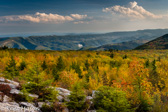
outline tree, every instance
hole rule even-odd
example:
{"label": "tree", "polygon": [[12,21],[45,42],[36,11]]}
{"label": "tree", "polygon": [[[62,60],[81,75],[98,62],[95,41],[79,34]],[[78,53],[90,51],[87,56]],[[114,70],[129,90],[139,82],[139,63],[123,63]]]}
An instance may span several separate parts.
{"label": "tree", "polygon": [[58,71],[56,67],[53,67],[52,74],[55,80],[58,80],[59,79],[59,75]]}
{"label": "tree", "polygon": [[58,61],[55,67],[55,64],[52,71],[52,75],[54,76],[55,80],[58,80],[59,78],[60,73],[59,72],[63,71],[65,69],[65,65],[63,61],[62,56],[60,56],[57,61]]}
{"label": "tree", "polygon": [[100,87],[95,93],[95,96],[93,100],[93,102],[95,106],[95,107],[98,111],[101,110],[99,111],[104,110],[106,112],[128,112],[129,110],[130,105],[129,104],[127,99],[126,98],[126,93],[120,90],[106,86],[104,86]]}
{"label": "tree", "polygon": [[26,64],[25,61],[23,61],[20,63],[19,70],[24,70],[26,68]]}
{"label": "tree", "polygon": [[41,66],[43,70],[47,69],[47,65],[45,60],[44,60]]}
{"label": "tree", "polygon": [[87,59],[85,62],[85,66],[86,70],[88,70],[90,65]]}
{"label": "tree", "polygon": [[7,74],[7,76],[5,77],[12,79],[10,78],[14,78],[14,77],[19,75],[19,72],[16,67],[16,63],[12,55],[11,58],[11,59],[5,69]]}
{"label": "tree", "polygon": [[[165,83],[163,79],[162,81],[160,77],[159,76],[159,75],[156,70],[156,63],[155,58],[152,62],[152,71],[151,69],[149,77],[151,82],[154,87],[155,87],[155,86],[159,88],[160,91],[165,88]],[[161,85],[158,83],[160,83],[164,86],[159,86]]]}
{"label": "tree", "polygon": [[84,93],[84,92],[78,82],[77,84],[75,84],[72,90],[71,95],[68,96],[70,97],[68,97],[70,101],[66,103],[68,107],[70,110],[70,111],[75,112],[80,112],[86,109],[87,105],[86,107],[85,99],[86,97]]}
{"label": "tree", "polygon": [[56,67],[58,71],[63,71],[65,69],[65,65],[63,61],[62,56],[60,56],[57,61],[58,61]]}
{"label": "tree", "polygon": [[82,72],[80,68],[80,65],[77,63],[73,62],[71,66],[72,68],[73,69],[74,69],[76,73],[77,73],[79,78],[80,78],[84,77],[82,76]]}
{"label": "tree", "polygon": [[146,60],[145,65],[146,68],[149,67],[149,60],[150,59]]}
{"label": "tree", "polygon": [[113,51],[110,55],[111,58],[114,58],[114,54]]}

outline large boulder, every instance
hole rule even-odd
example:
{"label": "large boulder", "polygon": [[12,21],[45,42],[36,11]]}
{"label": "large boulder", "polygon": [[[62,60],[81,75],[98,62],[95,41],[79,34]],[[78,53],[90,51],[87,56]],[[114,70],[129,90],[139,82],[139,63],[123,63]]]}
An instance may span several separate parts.
{"label": "large boulder", "polygon": [[[10,92],[10,94],[12,94],[14,96],[19,96],[23,94],[20,90],[14,89],[13,88]],[[35,94],[29,94],[27,95],[33,98],[38,99],[39,96]]]}
{"label": "large boulder", "polygon": [[25,106],[25,108],[18,106],[20,105],[15,102],[6,103],[8,102],[4,103],[0,103],[0,112],[41,112],[38,108],[34,107],[30,107],[26,108]]}
{"label": "large boulder", "polygon": [[20,102],[19,105],[20,103],[20,107],[27,108],[34,110],[33,112],[35,111],[36,112],[41,112],[39,108],[35,107],[33,104],[26,102]]}
{"label": "large boulder", "polygon": [[7,82],[16,86],[17,87],[21,86],[20,85],[18,82],[7,79],[6,78],[6,82]]}
{"label": "large boulder", "polygon": [[3,101],[4,102],[11,102],[13,100],[11,98],[5,95],[4,94]]}
{"label": "large boulder", "polygon": [[59,101],[64,101],[62,100],[69,101],[68,96],[70,95],[71,91],[68,90],[63,88],[57,87],[56,90],[58,91],[59,95],[58,97],[57,97]]}

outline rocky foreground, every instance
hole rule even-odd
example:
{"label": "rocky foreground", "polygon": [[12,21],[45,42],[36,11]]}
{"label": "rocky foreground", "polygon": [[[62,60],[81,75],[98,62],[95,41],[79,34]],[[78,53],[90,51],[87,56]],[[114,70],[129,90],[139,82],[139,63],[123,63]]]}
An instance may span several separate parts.
{"label": "rocky foreground", "polygon": [[[51,105],[51,103],[47,101],[45,102],[31,102],[33,103],[25,102],[18,102],[17,99],[23,94],[20,90],[20,84],[17,82],[0,77],[0,112],[42,112],[41,109],[44,104],[47,105]],[[59,94],[57,98],[59,101],[56,103],[61,104],[65,101],[69,101],[68,97],[71,93],[72,92],[68,90],[63,88],[58,87],[54,88],[57,90]],[[91,108],[92,102],[91,100],[94,98],[92,98],[94,95],[94,90],[92,93],[92,96],[88,96],[87,95],[86,100],[89,101],[89,104]],[[28,94],[30,97],[38,99],[39,96],[35,94]],[[61,109],[60,112],[69,112],[69,109],[65,107]],[[92,110],[88,109],[88,112],[95,112],[95,110]]]}

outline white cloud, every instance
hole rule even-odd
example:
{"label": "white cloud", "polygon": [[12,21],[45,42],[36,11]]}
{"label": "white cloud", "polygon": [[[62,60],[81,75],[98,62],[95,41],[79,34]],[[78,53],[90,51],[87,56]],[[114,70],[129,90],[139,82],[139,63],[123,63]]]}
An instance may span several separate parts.
{"label": "white cloud", "polygon": [[38,13],[36,13],[33,15],[18,15],[8,16],[4,16],[0,17],[0,22],[5,22],[20,21],[27,21],[35,23],[63,23],[69,21],[74,21],[81,20],[87,18],[87,15],[73,14],[69,15],[71,16],[65,16],[56,14],[48,13],[50,14],[42,13],[36,12]]}
{"label": "white cloud", "polygon": [[87,18],[87,15],[83,15],[75,14],[71,14],[71,16],[75,19],[82,19]]}
{"label": "white cloud", "polygon": [[141,6],[138,5],[137,2],[133,1],[135,2],[131,2],[130,1],[129,6],[125,7],[125,6],[116,5],[116,6],[105,8],[104,7],[103,12],[110,12],[114,14],[118,14],[124,16],[124,17],[128,17],[132,19],[150,19],[148,18],[153,19],[159,19],[163,18],[163,15],[156,15],[146,10]]}

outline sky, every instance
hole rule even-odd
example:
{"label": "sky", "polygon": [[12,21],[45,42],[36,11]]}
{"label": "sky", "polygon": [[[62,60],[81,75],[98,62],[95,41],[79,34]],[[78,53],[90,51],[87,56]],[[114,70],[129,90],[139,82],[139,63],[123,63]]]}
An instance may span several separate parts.
{"label": "sky", "polygon": [[66,33],[98,33],[120,31],[133,31],[138,30],[149,29],[168,28],[168,0],[0,0],[0,35],[10,34],[39,33],[57,33],[61,34]]}

